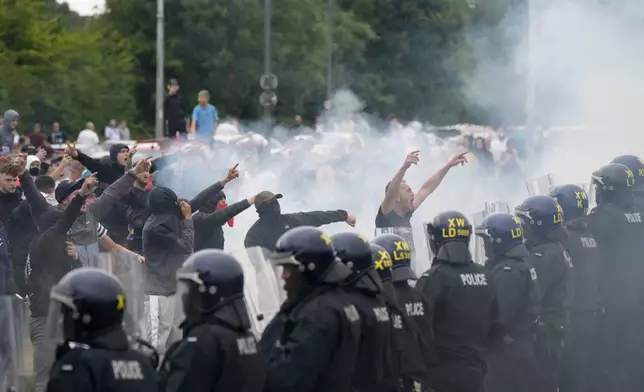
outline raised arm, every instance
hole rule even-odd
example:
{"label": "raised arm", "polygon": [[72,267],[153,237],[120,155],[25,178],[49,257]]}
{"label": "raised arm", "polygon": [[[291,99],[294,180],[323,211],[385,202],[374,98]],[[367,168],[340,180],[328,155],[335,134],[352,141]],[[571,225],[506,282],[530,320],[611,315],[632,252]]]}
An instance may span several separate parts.
{"label": "raised arm", "polygon": [[386,189],[386,194],[384,199],[381,204],[380,208],[383,214],[387,214],[393,210],[395,205],[396,199],[398,195],[400,186],[406,172],[412,164],[417,164],[419,160],[418,155],[419,151],[417,150],[408,154],[402,166],[390,181]]}
{"label": "raised arm", "polygon": [[228,174],[225,178],[218,182],[201,191],[195,198],[190,201],[191,210],[195,211],[199,210],[206,202],[215,196],[221,191],[222,191],[226,184],[235,179],[239,177],[239,173],[237,169],[238,163],[228,170]]}
{"label": "raised arm", "polygon": [[441,169],[429,178],[421,187],[417,193],[416,193],[412,202],[414,209],[417,209],[428,196],[435,191],[449,171],[453,167],[467,162],[465,156],[467,152],[455,156],[448,161]]}

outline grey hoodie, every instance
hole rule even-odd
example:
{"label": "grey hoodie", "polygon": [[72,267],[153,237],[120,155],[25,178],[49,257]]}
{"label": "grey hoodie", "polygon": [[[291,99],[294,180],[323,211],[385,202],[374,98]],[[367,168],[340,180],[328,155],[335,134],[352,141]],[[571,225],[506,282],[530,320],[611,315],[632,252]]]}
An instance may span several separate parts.
{"label": "grey hoodie", "polygon": [[4,112],[3,124],[0,128],[0,146],[8,146],[10,151],[12,151],[14,146],[13,139],[14,139],[13,132],[11,125],[13,121],[19,119],[19,113],[16,111],[11,109]]}

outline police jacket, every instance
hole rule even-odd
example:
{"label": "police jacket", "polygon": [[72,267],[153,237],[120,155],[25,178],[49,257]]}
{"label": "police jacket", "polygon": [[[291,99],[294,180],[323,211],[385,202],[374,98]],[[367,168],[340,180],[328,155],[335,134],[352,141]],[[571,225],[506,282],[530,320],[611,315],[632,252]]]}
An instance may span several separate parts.
{"label": "police jacket", "polygon": [[540,314],[540,297],[536,270],[527,262],[528,252],[522,244],[510,250],[508,254],[487,260],[486,267],[490,270],[496,292],[498,331],[497,335],[500,339],[496,343],[502,347],[524,345],[527,352],[532,352],[535,327]]}
{"label": "police jacket", "polygon": [[642,213],[635,207],[633,202],[628,200],[618,203],[611,203],[599,205],[592,210],[587,219],[590,230],[597,242],[601,256],[600,280],[601,298],[607,313],[627,313],[640,312],[639,307],[642,303],[642,273],[644,249],[644,226],[642,222]]}
{"label": "police jacket", "polygon": [[264,391],[269,392],[348,392],[352,390],[352,379],[360,342],[361,327],[359,313],[348,297],[337,287],[324,285],[313,288],[303,299],[296,302],[287,301],[274,319],[269,323],[262,336],[260,344],[267,361],[267,376]]}
{"label": "police jacket", "polygon": [[570,237],[565,245],[572,260],[573,267],[572,271],[574,292],[570,307],[571,311],[583,311],[596,312],[601,310],[600,285],[602,258],[597,242],[593,235],[588,228],[588,223],[586,218],[580,218],[564,223]]}
{"label": "police jacket", "polygon": [[[530,254],[528,260],[531,266],[535,268],[541,296],[541,310],[540,321],[549,327],[561,328],[565,326],[568,309],[572,298],[572,260],[560,241],[544,238],[526,240],[526,245]],[[565,242],[569,239],[566,231],[563,227],[553,230],[549,238],[557,238]]]}
{"label": "police jacket", "polygon": [[377,293],[367,290],[351,286],[343,288],[359,312],[361,323],[361,335],[360,348],[354,370],[352,384],[355,392],[383,391],[394,391],[398,382],[398,375],[393,364],[395,351],[393,343],[391,318],[386,303]]}
{"label": "police jacket", "polygon": [[46,392],[157,392],[159,386],[158,377],[150,359],[142,353],[130,348],[128,340],[123,330],[119,328],[97,338],[86,344],[70,342],[58,348],[55,362],[52,368]]}
{"label": "police jacket", "polygon": [[434,312],[433,325],[438,361],[442,363],[449,361],[469,361],[482,362],[486,360],[486,353],[489,347],[495,316],[495,293],[489,272],[483,267],[473,262],[465,244],[457,243],[448,243],[441,247],[433,261],[432,268],[419,279],[416,288],[425,298]]}
{"label": "police jacket", "polygon": [[[433,311],[430,304],[426,301],[421,292],[420,292],[410,285],[410,282],[415,286],[417,281],[394,281],[393,285],[397,298],[399,306],[408,320],[409,328],[415,332],[413,334],[407,333],[405,346],[414,345],[419,348],[424,369],[437,362],[437,357],[435,343],[435,337],[433,327]],[[404,361],[406,363],[410,361],[419,362],[407,357]],[[410,368],[413,364],[408,364],[403,368]],[[405,352],[412,352],[410,348],[406,348]]]}
{"label": "police jacket", "polygon": [[247,326],[243,325],[232,317],[218,317],[214,315],[194,325],[183,324],[184,339],[175,343],[169,348],[160,370],[162,385],[161,392],[227,392],[231,391],[260,392],[264,389],[265,375],[265,363],[257,341]]}
{"label": "police jacket", "polygon": [[244,242],[245,248],[251,248],[257,246],[273,251],[280,236],[290,229],[302,226],[313,226],[317,227],[328,224],[345,221],[347,218],[347,212],[343,210],[337,210],[333,211],[316,211],[285,214],[271,214],[270,216],[260,215],[260,219],[255,222],[248,230]]}

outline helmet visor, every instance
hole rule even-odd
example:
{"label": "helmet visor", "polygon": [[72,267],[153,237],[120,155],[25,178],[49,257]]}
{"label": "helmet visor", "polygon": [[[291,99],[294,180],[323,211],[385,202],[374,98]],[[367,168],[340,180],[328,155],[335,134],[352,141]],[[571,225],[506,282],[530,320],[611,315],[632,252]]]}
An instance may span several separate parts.
{"label": "helmet visor", "polygon": [[50,301],[46,326],[46,336],[54,344],[58,345],[63,343],[67,340],[73,339],[73,328],[74,320],[80,317],[71,298],[69,297],[58,294],[52,291],[50,297]]}

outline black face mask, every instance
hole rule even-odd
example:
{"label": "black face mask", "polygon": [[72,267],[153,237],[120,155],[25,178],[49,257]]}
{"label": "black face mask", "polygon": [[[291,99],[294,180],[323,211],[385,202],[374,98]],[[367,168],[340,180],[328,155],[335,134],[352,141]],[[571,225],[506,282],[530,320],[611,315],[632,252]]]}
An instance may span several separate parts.
{"label": "black face mask", "polygon": [[257,208],[257,212],[261,215],[279,215],[281,212],[281,207],[278,201],[270,201],[272,202],[267,202],[263,203]]}
{"label": "black face mask", "polygon": [[40,173],[40,168],[38,167],[33,167],[29,169],[29,173],[33,176],[38,176]]}

